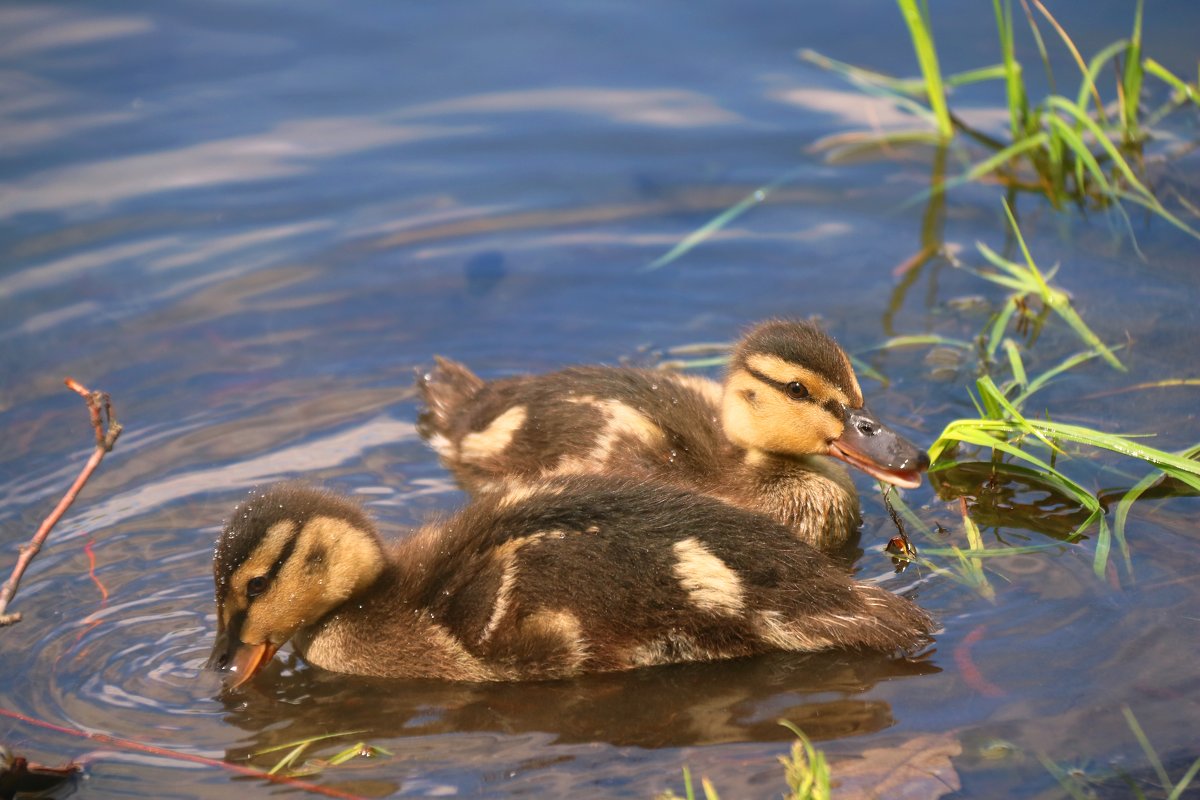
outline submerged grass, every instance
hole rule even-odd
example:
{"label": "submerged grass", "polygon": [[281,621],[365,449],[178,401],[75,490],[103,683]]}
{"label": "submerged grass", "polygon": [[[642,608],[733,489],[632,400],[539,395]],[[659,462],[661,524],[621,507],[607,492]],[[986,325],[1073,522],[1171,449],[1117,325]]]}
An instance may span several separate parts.
{"label": "submerged grass", "polygon": [[[831,773],[823,752],[817,749],[800,729],[788,720],[780,720],[779,724],[791,731],[797,737],[788,755],[779,757],[779,762],[783,765],[788,792],[783,800],[831,800]],[[657,796],[656,800],[697,800],[690,770],[685,766],[683,770],[684,794],[682,798],[670,789]],[[717,790],[708,779],[701,777],[701,788],[704,800],[720,800]]]}
{"label": "submerged grass", "polygon": [[267,754],[286,751],[282,757],[267,771],[269,775],[284,774],[290,777],[306,777],[318,774],[327,768],[339,766],[358,757],[373,757],[381,754],[392,755],[390,751],[362,742],[356,743],[326,758],[310,758],[300,764],[301,758],[311,745],[332,739],[356,735],[365,732],[360,730],[330,733],[311,737],[256,751],[251,757],[259,757]]}
{"label": "submerged grass", "polygon": [[[1121,706],[1127,724],[1150,764],[1158,781],[1157,789],[1162,791],[1166,800],[1180,800],[1200,771],[1200,757],[1194,761],[1177,782],[1171,779],[1157,751],[1149,740],[1137,719],[1128,705]],[[1096,796],[1094,791],[1089,790],[1087,778],[1076,771],[1066,769],[1046,755],[1038,753],[1038,760],[1056,779],[1065,792],[1077,800],[1087,800]],[[1119,772],[1131,792],[1130,796],[1136,800],[1146,800],[1147,795],[1141,786],[1128,774]]]}

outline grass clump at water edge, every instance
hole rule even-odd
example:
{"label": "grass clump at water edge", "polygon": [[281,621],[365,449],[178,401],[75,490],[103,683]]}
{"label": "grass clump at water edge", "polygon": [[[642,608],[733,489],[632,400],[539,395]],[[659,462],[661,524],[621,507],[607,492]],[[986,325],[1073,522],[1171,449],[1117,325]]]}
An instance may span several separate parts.
{"label": "grass clump at water edge", "polygon": [[[1011,1],[992,0],[1002,62],[944,77],[940,71],[928,7],[923,0],[897,0],[914,45],[922,78],[903,80],[834,60],[808,49],[801,52],[802,59],[840,74],[868,94],[883,95],[933,128],[876,134],[852,133],[829,137],[816,145],[836,161],[866,154],[885,154],[918,141],[945,147],[958,133],[988,154],[978,159],[965,154],[966,170],[956,178],[933,185],[929,191],[936,194],[952,186],[987,178],[1017,190],[1044,194],[1057,209],[1069,204],[1115,209],[1124,216],[1122,201],[1142,206],[1188,234],[1200,238],[1192,220],[1200,216],[1200,210],[1175,189],[1170,190],[1178,202],[1169,209],[1144,180],[1145,144],[1155,138],[1156,129],[1167,115],[1184,105],[1200,105],[1200,81],[1188,83],[1142,52],[1143,2],[1138,0],[1130,36],[1110,44],[1085,61],[1069,35],[1040,0],[1022,2],[1052,92],[1037,103],[1030,103],[1023,64],[1017,59]],[[1008,119],[1008,141],[975,129],[951,111],[947,97],[952,88],[989,81],[1003,82]],[[1058,93],[1046,44],[1030,4],[1055,32],[1079,68],[1080,84],[1073,96]],[[1170,98],[1155,109],[1142,114],[1145,77],[1156,78],[1170,90]],[[1101,72],[1111,64],[1117,76],[1106,104],[1097,81]],[[1194,149],[1194,142],[1162,154],[1167,159]]]}

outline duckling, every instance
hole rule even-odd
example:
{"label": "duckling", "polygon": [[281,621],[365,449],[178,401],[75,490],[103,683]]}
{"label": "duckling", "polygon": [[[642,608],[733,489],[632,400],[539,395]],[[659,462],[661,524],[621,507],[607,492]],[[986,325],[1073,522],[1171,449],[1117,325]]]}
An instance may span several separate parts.
{"label": "duckling", "polygon": [[436,356],[436,367],[417,380],[425,405],[417,427],[462,485],[474,493],[557,475],[591,473],[648,477],[766,514],[793,529],[799,538],[823,550],[840,550],[856,533],[861,523],[857,494],[847,471],[825,456],[833,456],[893,485],[918,487],[929,457],[869,413],[849,358],[832,338],[809,321],[768,320],[749,331],[733,352],[723,386],[695,376],[634,368],[575,367],[540,376],[519,376],[486,383],[461,364]]}
{"label": "duckling", "polygon": [[226,673],[228,686],[245,684],[288,640],[308,663],[336,672],[399,678],[427,678],[475,682],[548,679],[680,662],[726,659],[774,650],[813,651],[835,648],[909,650],[926,642],[933,623],[911,600],[853,580],[830,557],[797,540],[789,530],[766,517],[702,496],[653,482],[576,476],[524,486],[513,495],[486,494],[446,521],[431,525],[394,544],[384,544],[366,514],[352,501],[296,483],[259,490],[236,508],[217,542],[214,558],[217,635],[208,665]]}

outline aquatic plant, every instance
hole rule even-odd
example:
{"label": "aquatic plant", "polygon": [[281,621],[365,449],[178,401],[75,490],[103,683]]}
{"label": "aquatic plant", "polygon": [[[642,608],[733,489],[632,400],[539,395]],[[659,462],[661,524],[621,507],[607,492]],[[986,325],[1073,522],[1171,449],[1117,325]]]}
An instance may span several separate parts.
{"label": "aquatic plant", "polygon": [[[1127,724],[1147,758],[1159,783],[1157,788],[1165,792],[1166,800],[1179,800],[1200,771],[1200,758],[1196,759],[1185,772],[1178,782],[1172,781],[1159,755],[1142,728],[1129,706],[1122,704],[1122,711]],[[1040,752],[1037,758],[1074,800],[1087,800],[1096,794],[1085,791],[1085,787],[1090,781],[1085,770],[1065,768]],[[1147,795],[1134,779],[1123,771],[1118,773],[1128,786],[1135,800],[1146,800]]]}
{"label": "aquatic plant", "polygon": [[362,742],[358,742],[326,758],[312,758],[300,763],[300,759],[312,744],[328,740],[364,733],[364,730],[338,732],[314,736],[257,751],[250,756],[255,757],[282,751],[287,752],[265,773],[272,776],[282,774],[291,778],[308,777],[321,773],[326,768],[338,766],[358,757],[374,757],[380,755],[393,755],[389,750]]}
{"label": "aquatic plant", "polygon": [[[831,800],[831,773],[823,752],[817,749],[799,727],[786,720],[780,720],[779,724],[791,731],[796,737],[788,755],[779,756],[779,762],[783,765],[788,791],[783,800]],[[657,796],[656,800],[697,800],[690,770],[685,765],[683,769],[684,793],[682,799],[670,789]],[[712,782],[702,776],[701,785],[704,800],[719,800],[719,795]]]}
{"label": "aquatic plant", "polygon": [[[1142,51],[1143,0],[1137,0],[1131,35],[1108,45],[1085,62],[1070,36],[1040,0],[1028,0],[1059,37],[1080,70],[1080,86],[1073,97],[1058,93],[1047,47],[1029,4],[1022,0],[1028,23],[1045,69],[1051,93],[1037,103],[1030,103],[1023,64],[1017,59],[1011,0],[992,0],[1002,62],[947,76],[941,74],[926,0],[897,0],[920,66],[921,78],[903,80],[831,59],[812,50],[800,51],[801,59],[836,72],[867,93],[887,97],[930,127],[882,133],[850,133],[829,137],[815,146],[835,161],[868,153],[885,154],[916,142],[945,148],[959,134],[988,154],[979,159],[963,149],[959,151],[967,166],[957,178],[935,181],[928,192],[936,194],[963,183],[987,178],[1015,190],[1043,193],[1057,209],[1072,204],[1114,209],[1123,216],[1122,201],[1143,206],[1186,233],[1200,239],[1200,232],[1179,215],[1200,216],[1198,210],[1181,197],[1178,208],[1169,209],[1139,175],[1144,157],[1144,145],[1153,139],[1155,129],[1168,114],[1186,104],[1200,104],[1200,81],[1188,83]],[[947,96],[954,88],[988,81],[1003,81],[1009,126],[1007,141],[973,128],[950,110]],[[1145,76],[1156,78],[1170,89],[1170,98],[1151,112],[1141,114]],[[1096,81],[1100,73],[1110,63],[1118,68],[1114,91],[1116,114],[1103,99]]]}

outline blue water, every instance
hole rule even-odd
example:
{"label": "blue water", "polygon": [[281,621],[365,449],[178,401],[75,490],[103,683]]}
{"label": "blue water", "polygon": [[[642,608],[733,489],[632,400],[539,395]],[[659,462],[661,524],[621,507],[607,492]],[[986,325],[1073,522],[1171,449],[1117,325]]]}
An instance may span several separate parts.
{"label": "blue water", "polygon": [[[201,670],[214,633],[210,549],[224,516],[251,485],[298,475],[362,497],[390,534],[465,501],[416,434],[412,376],[438,353],[464,360],[489,377],[580,363],[656,363],[694,342],[726,342],[763,317],[817,315],[843,344],[889,380],[863,380],[871,406],[915,440],[930,443],[950,420],[971,414],[972,360],[928,346],[874,350],[893,333],[973,339],[1006,295],[940,257],[913,273],[896,272],[920,247],[930,154],[834,166],[807,149],[816,139],[849,130],[917,124],[795,56],[800,47],[905,76],[916,68],[897,9],[888,3],[317,4],[182,1],[170,4],[7,3],[0,11],[0,566],[3,572],[92,449],[86,413],[64,376],[110,392],[126,431],[30,570],[13,605],[26,619],[0,634],[0,709],[242,764],[248,754],[324,732],[365,730],[313,748],[321,756],[363,739],[392,753],[332,769],[315,779],[361,795],[646,797],[681,784],[681,767],[709,776],[726,797],[778,797],[790,735],[775,720],[788,717],[815,737],[851,786],[854,757],[916,748],[956,775],[962,797],[1062,795],[1039,755],[1102,780],[1150,766],[1120,712],[1129,704],[1176,778],[1197,755],[1200,644],[1194,498],[1139,502],[1129,522],[1132,571],[1118,558],[1109,578],[1094,577],[1094,538],[990,563],[994,600],[939,575],[912,570],[896,576],[879,546],[895,532],[867,480],[861,575],[911,593],[944,625],[934,651],[916,663],[853,655],[783,656],[540,685],[489,687],[374,682],[329,675],[284,658],[235,703],[218,699],[217,679]],[[1178,450],[1200,440],[1193,387],[1119,392],[1141,383],[1198,375],[1196,242],[1148,215],[1060,212],[1027,195],[1017,205],[1030,246],[1104,341],[1120,345],[1128,375],[1092,361],[1038,395],[1053,418],[1120,432],[1156,432],[1155,446]],[[1078,524],[1077,509],[1033,484],[987,483],[977,473],[907,493],[907,503],[963,546],[957,494],[968,494],[988,544],[1054,544]],[[203,797],[277,791],[218,771],[107,747],[90,759],[83,790],[96,796]],[[1006,247],[1000,188],[973,184],[950,194],[941,238],[968,261],[976,241]],[[958,70],[998,61],[990,9],[933,4],[944,69]],[[1149,4],[1145,49],[1177,73],[1194,77],[1200,6],[1180,0]],[[1086,55],[1129,32],[1132,3],[1071,1],[1053,9]],[[36,760],[53,764],[94,750],[93,744],[0,717],[0,741]],[[705,221],[784,175],[786,182],[700,247],[659,270],[645,268]],[[1087,489],[1121,489],[1146,474],[1138,463],[1077,453],[1065,463]],[[1068,328],[1052,319],[1028,350],[1028,369],[1038,373],[1082,348]],[[963,113],[988,130],[1004,130],[996,87],[961,92]],[[1200,163],[1192,153],[1156,170],[1192,193]],[[1174,144],[1196,139],[1197,115],[1185,110],[1169,120]],[[1060,92],[1077,89],[1069,57],[1054,50]],[[249,760],[269,769],[276,753]]]}

